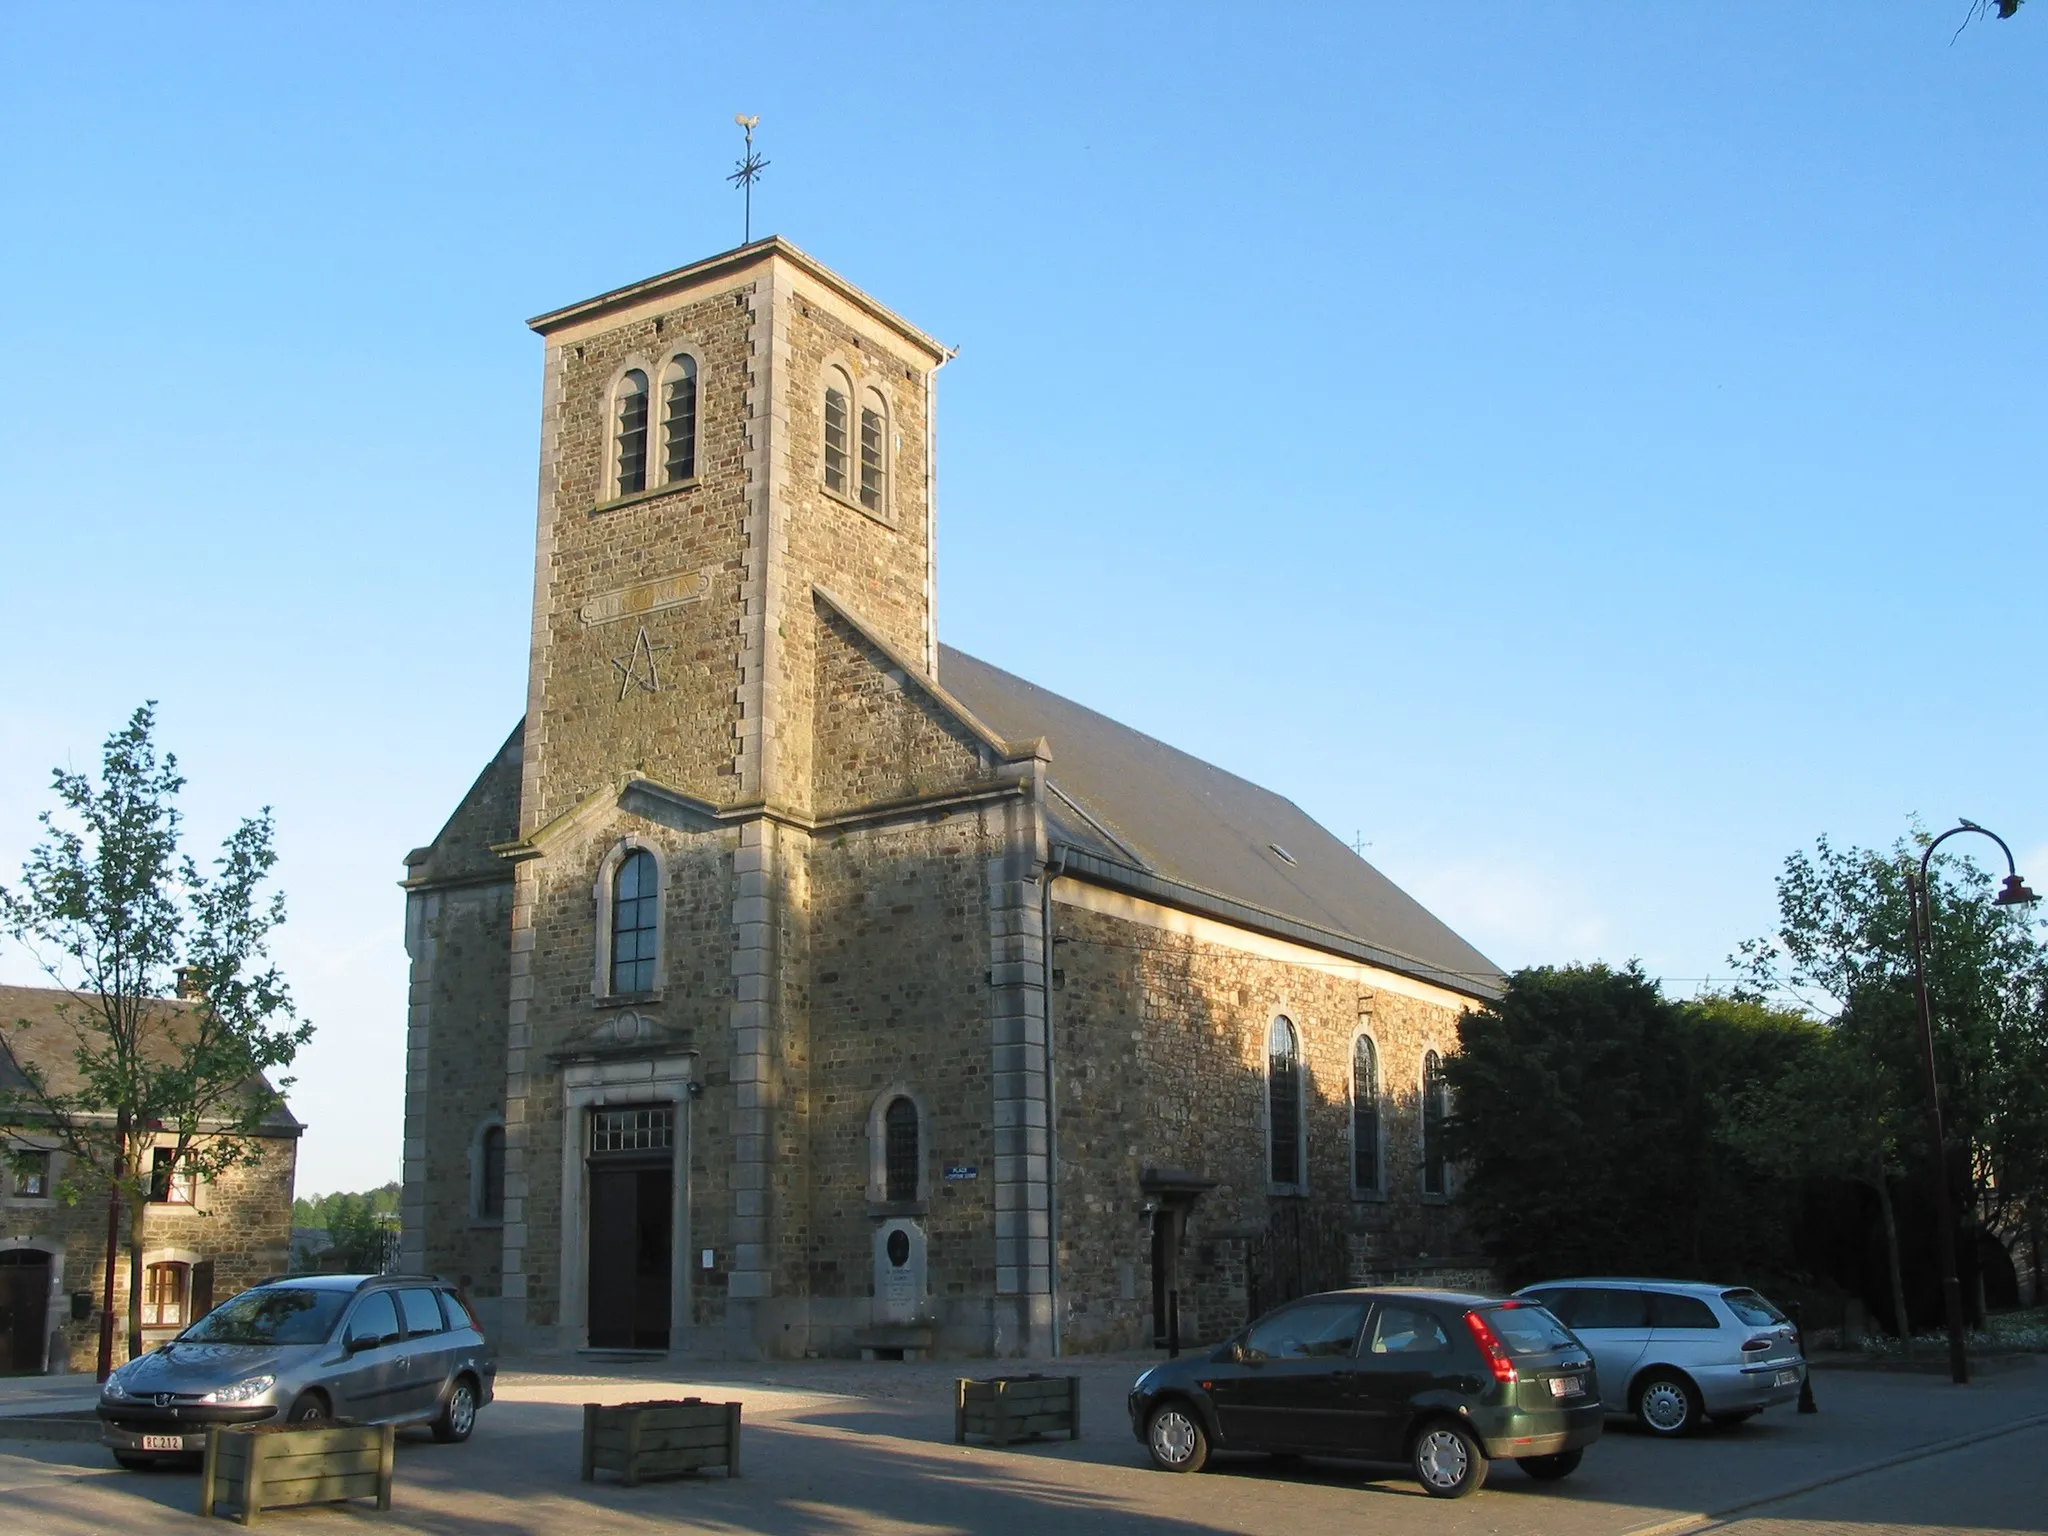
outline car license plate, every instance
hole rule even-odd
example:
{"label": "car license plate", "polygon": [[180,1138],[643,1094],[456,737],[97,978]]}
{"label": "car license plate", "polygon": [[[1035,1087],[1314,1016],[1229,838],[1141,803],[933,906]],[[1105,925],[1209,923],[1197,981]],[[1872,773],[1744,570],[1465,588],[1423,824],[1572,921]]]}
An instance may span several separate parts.
{"label": "car license plate", "polygon": [[1782,1370],[1775,1374],[1773,1382],[1774,1386],[1781,1387],[1796,1385],[1799,1380],[1799,1375],[1796,1369]]}
{"label": "car license plate", "polygon": [[1583,1379],[1578,1376],[1558,1376],[1549,1379],[1549,1390],[1554,1398],[1582,1395],[1583,1390]]}
{"label": "car license plate", "polygon": [[184,1437],[180,1435],[154,1435],[146,1434],[141,1437],[141,1449],[145,1451],[183,1451],[185,1447]]}

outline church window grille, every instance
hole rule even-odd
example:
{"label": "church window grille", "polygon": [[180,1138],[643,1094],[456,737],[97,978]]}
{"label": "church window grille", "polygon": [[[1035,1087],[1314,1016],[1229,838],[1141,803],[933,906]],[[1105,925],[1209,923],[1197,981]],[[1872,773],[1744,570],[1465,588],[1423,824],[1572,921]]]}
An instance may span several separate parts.
{"label": "church window grille", "polygon": [[478,1216],[486,1220],[502,1220],[504,1212],[506,1148],[506,1130],[501,1124],[486,1127],[481,1139]]}
{"label": "church window grille", "polygon": [[668,365],[664,395],[664,482],[674,483],[693,479],[697,473],[698,372],[695,359],[680,353]]}
{"label": "church window grille", "polygon": [[615,430],[615,495],[622,496],[640,492],[646,489],[649,403],[649,384],[647,374],[635,368],[626,373],[618,388]]}
{"label": "church window grille", "polygon": [[1449,1088],[1440,1056],[1432,1050],[1425,1055],[1423,1067],[1422,1116],[1423,1185],[1425,1194],[1442,1195],[1447,1193],[1447,1160],[1445,1146],[1445,1130],[1450,1108]]}
{"label": "church window grille", "polygon": [[673,1146],[674,1106],[598,1109],[591,1114],[591,1153],[614,1153],[670,1150]]}
{"label": "church window grille", "polygon": [[643,849],[628,853],[613,876],[610,983],[613,994],[633,994],[653,991],[658,947],[659,911],[659,878],[654,855]]}
{"label": "church window grille", "polygon": [[889,1104],[884,1114],[886,1199],[892,1202],[914,1201],[918,1195],[921,1160],[919,1113],[914,1102],[908,1096],[899,1096]]}
{"label": "church window grille", "polygon": [[1370,1036],[1362,1033],[1355,1039],[1352,1080],[1352,1172],[1354,1191],[1361,1193],[1377,1193],[1381,1188],[1380,1140],[1379,1067],[1376,1048]]}
{"label": "church window grille", "polygon": [[850,399],[843,377],[826,387],[824,399],[824,478],[827,489],[842,495],[847,494],[850,468],[849,419]]}
{"label": "church window grille", "polygon": [[886,450],[887,428],[886,413],[879,395],[870,389],[863,395],[859,425],[859,501],[865,509],[878,513],[884,510],[886,498]]}
{"label": "church window grille", "polygon": [[1268,1079],[1271,1183],[1297,1189],[1303,1182],[1301,1137],[1302,1123],[1301,1100],[1302,1083],[1298,1039],[1293,1025],[1286,1017],[1275,1018],[1269,1033]]}

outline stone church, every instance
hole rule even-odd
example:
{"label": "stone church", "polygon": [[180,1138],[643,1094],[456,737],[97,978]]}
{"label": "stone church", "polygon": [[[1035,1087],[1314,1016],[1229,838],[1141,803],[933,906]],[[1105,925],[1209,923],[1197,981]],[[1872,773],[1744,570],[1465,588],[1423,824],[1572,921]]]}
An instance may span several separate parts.
{"label": "stone church", "polygon": [[402,1262],[464,1281],[509,1349],[663,1351],[702,1356],[1036,1356],[1219,1336],[1285,1296],[1355,1278],[1448,1277],[1465,1265],[1441,1129],[1448,1101],[1439,1070],[1465,1008],[1497,992],[1497,968],[1289,801],[939,642],[935,621],[934,385],[949,349],[791,244],[772,237],[536,318],[546,348],[528,709],[436,838],[406,857],[409,1005]]}

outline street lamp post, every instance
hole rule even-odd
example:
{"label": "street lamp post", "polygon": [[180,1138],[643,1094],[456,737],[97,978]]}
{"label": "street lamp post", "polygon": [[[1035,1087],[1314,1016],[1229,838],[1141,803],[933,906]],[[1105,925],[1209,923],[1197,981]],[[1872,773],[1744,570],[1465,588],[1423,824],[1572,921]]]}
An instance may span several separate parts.
{"label": "street lamp post", "polygon": [[[1979,833],[1997,842],[2007,859],[2009,872],[1994,902],[2002,906],[2032,903],[2038,899],[2018,875],[2010,848],[1994,833],[1964,818],[1959,825],[1935,837],[1923,852],[1917,877],[1909,867],[1906,878],[1911,918],[1916,993],[1927,1095],[1928,1128],[1936,1163],[1935,1194],[1940,1264],[1952,1378],[1959,1385],[1969,1380],[1962,1301],[1933,1036],[1933,1021],[1925,955],[1933,943],[1930,868],[1932,853],[1944,840],[1965,832]],[[1902,1330],[1911,1328],[1908,1320],[1899,1319]]]}

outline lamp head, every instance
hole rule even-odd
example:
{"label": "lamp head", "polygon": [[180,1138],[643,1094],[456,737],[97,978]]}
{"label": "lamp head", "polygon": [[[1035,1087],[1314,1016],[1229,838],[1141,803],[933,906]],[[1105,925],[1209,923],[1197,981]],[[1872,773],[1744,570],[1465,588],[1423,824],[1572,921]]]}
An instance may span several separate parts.
{"label": "lamp head", "polygon": [[2015,873],[2006,877],[1998,894],[1993,900],[1996,905],[2005,906],[2030,904],[2039,900],[2037,894],[2027,887],[2022,878]]}

